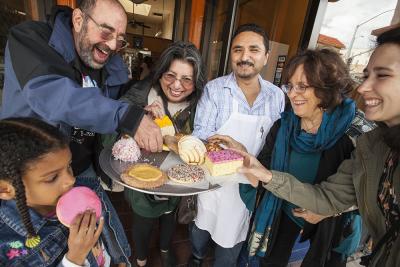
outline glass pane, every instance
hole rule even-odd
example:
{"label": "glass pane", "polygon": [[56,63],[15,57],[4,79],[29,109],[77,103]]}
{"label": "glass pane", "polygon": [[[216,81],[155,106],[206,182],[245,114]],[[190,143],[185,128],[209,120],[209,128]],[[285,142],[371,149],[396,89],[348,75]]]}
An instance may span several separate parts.
{"label": "glass pane", "polygon": [[4,52],[7,40],[7,35],[11,27],[30,18],[30,17],[27,11],[26,4],[24,0],[20,0],[10,1],[0,0],[0,97],[2,96],[1,91],[3,87],[4,79]]}
{"label": "glass pane", "polygon": [[206,8],[204,34],[202,49],[207,68],[207,76],[209,80],[218,77],[220,66],[224,64],[224,56],[222,52],[227,46],[227,37],[229,34],[229,27],[231,20],[232,9],[233,5],[231,0],[219,0],[217,1],[207,1]]}
{"label": "glass pane", "polygon": [[141,4],[134,4],[129,0],[119,0],[124,7],[128,15],[128,22],[127,33],[143,36],[147,36],[172,40],[173,34],[173,29],[175,4],[175,0],[160,0],[146,1]]}
{"label": "glass pane", "polygon": [[262,70],[261,75],[263,78],[272,82],[279,86],[281,81],[281,76],[283,68],[288,58],[289,58],[297,53],[307,11],[310,1],[308,0],[299,0],[295,1],[285,0],[239,0],[238,9],[235,21],[235,30],[239,24],[252,23],[257,24],[264,29],[270,38],[269,57],[266,67]]}
{"label": "glass pane", "polygon": [[179,13],[176,14],[177,18],[177,22],[175,30],[175,35],[174,40],[177,40],[188,41],[189,21],[190,11],[190,0],[181,0],[177,2],[177,7],[178,9],[174,11]]}

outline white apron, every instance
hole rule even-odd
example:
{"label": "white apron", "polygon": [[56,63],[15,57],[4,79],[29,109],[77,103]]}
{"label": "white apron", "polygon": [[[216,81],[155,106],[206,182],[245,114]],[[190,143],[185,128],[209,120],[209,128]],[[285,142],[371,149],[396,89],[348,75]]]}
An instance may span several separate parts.
{"label": "white apron", "polygon": [[[198,212],[195,223],[198,228],[208,231],[215,242],[222,247],[227,248],[233,248],[237,243],[245,241],[249,225],[250,214],[242,200],[239,193],[239,183],[234,184],[225,184],[220,188],[216,190],[198,195]],[[256,155],[260,152],[264,144],[266,135],[272,125],[271,119],[267,115],[262,116],[242,114],[238,112],[238,103],[236,99],[233,99],[232,104],[233,106],[232,113],[228,119],[216,133],[230,136],[245,146],[249,153]],[[269,114],[268,113],[267,102],[265,105],[265,114]]]}

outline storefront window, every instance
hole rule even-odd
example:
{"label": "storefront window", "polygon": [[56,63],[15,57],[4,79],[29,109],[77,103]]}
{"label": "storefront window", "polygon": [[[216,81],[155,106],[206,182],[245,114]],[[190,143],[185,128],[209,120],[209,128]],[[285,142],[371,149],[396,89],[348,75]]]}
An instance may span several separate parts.
{"label": "storefront window", "polygon": [[[163,51],[174,41],[183,40],[192,42],[200,49],[206,68],[207,79],[212,79],[230,73],[229,54],[229,46],[233,32],[239,24],[250,23],[256,23],[265,29],[270,38],[270,55],[268,65],[262,72],[262,76],[269,81],[279,84],[280,73],[287,59],[296,53],[302,41],[303,31],[310,5],[317,0],[300,0],[296,1],[284,0],[155,0],[142,1],[119,0],[124,7],[128,15],[127,38],[131,45],[122,53],[130,70],[133,79],[139,79],[142,70],[141,66],[144,57],[151,57],[152,62],[156,62]],[[0,0],[0,78],[3,79],[3,54],[9,28],[22,21],[29,19],[38,19],[43,20],[55,4],[69,3],[71,7],[76,6],[77,0],[18,0],[12,1]],[[143,2],[136,5],[132,2]],[[2,79],[0,85],[3,85]]]}
{"label": "storefront window", "polygon": [[270,38],[270,55],[268,64],[263,70],[261,74],[264,78],[279,85],[282,70],[284,65],[288,58],[296,53],[299,46],[302,33],[309,6],[311,0],[301,0],[297,1],[283,0],[222,0],[218,1],[214,0],[208,0],[206,3],[206,8],[204,17],[203,34],[201,49],[207,68],[207,73],[208,79],[212,79],[230,72],[229,55],[229,43],[231,42],[232,34],[239,25],[247,23],[254,23],[260,26],[266,31]]}
{"label": "storefront window", "polygon": [[232,24],[232,14],[233,14],[236,1],[226,0],[206,1],[206,8],[204,22],[204,29],[202,45],[202,49],[201,49],[207,68],[207,75],[208,79],[212,79],[224,74],[227,66],[227,60],[229,40]]}
{"label": "storefront window", "polygon": [[4,81],[4,52],[7,40],[7,36],[10,28],[13,26],[31,18],[30,13],[26,10],[28,10],[28,5],[27,1],[21,0],[10,1],[0,0],[0,90],[2,90]]}
{"label": "storefront window", "polygon": [[255,23],[262,27],[267,33],[270,39],[270,53],[267,65],[261,73],[264,79],[268,80],[280,86],[282,69],[288,59],[296,53],[299,47],[305,21],[310,2],[309,0],[300,0],[296,1],[284,0],[239,0],[238,8],[235,23],[235,29],[239,25],[247,23]]}
{"label": "storefront window", "polygon": [[129,48],[125,49],[122,54],[123,57],[130,71],[131,78],[134,80],[139,80],[143,73],[143,67],[144,61],[155,62],[163,51],[165,50],[172,41],[174,33],[174,23],[176,0],[163,0],[141,1],[141,4],[135,4],[130,0],[119,0],[122,5],[123,5],[128,17],[127,34],[127,38],[130,44]]}
{"label": "storefront window", "polygon": [[119,0],[124,7],[128,15],[128,22],[127,33],[142,36],[154,37],[172,40],[173,34],[173,29],[175,4],[175,0],[161,0],[145,1],[141,4],[135,4],[129,0]]}

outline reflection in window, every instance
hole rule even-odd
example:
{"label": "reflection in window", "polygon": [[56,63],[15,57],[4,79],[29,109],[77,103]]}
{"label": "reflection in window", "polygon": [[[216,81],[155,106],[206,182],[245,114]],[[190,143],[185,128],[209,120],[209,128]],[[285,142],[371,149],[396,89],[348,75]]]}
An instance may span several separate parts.
{"label": "reflection in window", "polygon": [[220,69],[224,64],[224,58],[223,52],[227,47],[227,35],[229,32],[229,25],[231,21],[232,10],[232,4],[230,0],[221,0],[217,1],[207,1],[206,14],[205,16],[206,22],[204,37],[206,43],[203,43],[204,49],[202,49],[207,67],[207,76],[209,80],[222,75]]}
{"label": "reflection in window", "polygon": [[172,40],[173,34],[174,10],[175,4],[175,0],[159,0],[145,1],[141,4],[133,4],[133,2],[129,0],[119,0],[124,7],[128,15],[128,22],[127,33],[136,35],[154,37]]}
{"label": "reflection in window", "polygon": [[7,36],[10,28],[13,26],[18,24],[30,18],[26,11],[26,4],[24,0],[6,1],[0,0],[0,97],[2,96],[1,91],[3,87],[4,79],[4,52],[7,40]]}

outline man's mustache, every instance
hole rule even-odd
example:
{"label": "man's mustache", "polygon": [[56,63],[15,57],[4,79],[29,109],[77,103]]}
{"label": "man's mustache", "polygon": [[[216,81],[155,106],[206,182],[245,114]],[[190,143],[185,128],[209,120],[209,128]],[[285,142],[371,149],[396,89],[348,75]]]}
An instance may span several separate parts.
{"label": "man's mustache", "polygon": [[254,64],[248,61],[241,61],[236,64],[239,66],[247,65],[250,66],[254,66]]}

